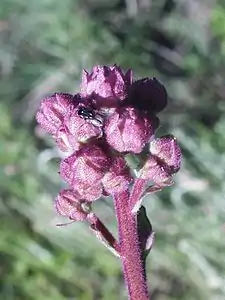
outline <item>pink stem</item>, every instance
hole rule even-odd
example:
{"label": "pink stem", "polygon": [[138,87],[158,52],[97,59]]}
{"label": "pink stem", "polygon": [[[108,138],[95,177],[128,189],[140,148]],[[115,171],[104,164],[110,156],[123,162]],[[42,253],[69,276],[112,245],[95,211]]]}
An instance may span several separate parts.
{"label": "pink stem", "polygon": [[131,192],[130,198],[129,202],[130,208],[133,214],[136,214],[138,211],[141,205],[141,203],[144,191],[145,191],[146,180],[136,178],[138,179],[135,179]]}
{"label": "pink stem", "polygon": [[137,219],[136,215],[132,214],[129,204],[129,192],[125,191],[120,194],[114,195],[114,200],[115,210],[117,218],[119,235],[120,253],[122,263],[123,267],[124,277],[127,287],[129,295],[129,300],[149,300],[148,294],[147,285],[144,274],[143,263],[141,256],[141,251],[139,242],[138,238],[137,223]]}
{"label": "pink stem", "polygon": [[106,245],[106,247],[110,248],[111,250],[115,250],[114,253],[115,254],[118,256],[120,251],[119,246],[117,241],[110,231],[108,229],[100,220],[94,213],[90,213],[87,220],[89,223],[91,228],[95,233],[100,240]]}

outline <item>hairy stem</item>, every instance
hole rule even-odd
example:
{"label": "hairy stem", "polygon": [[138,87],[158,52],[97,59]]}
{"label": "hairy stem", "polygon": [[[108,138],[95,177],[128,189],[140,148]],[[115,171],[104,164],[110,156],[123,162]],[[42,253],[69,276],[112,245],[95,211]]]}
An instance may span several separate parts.
{"label": "hairy stem", "polygon": [[94,232],[98,239],[115,255],[119,257],[120,255],[119,251],[120,252],[118,243],[114,236],[112,234],[108,229],[100,220],[94,213],[90,213],[87,220],[89,223],[91,228]]}
{"label": "hairy stem", "polygon": [[124,277],[127,287],[130,300],[149,300],[146,280],[144,275],[145,273],[143,266],[142,255],[139,241],[138,237],[137,218],[136,214],[132,214],[129,204],[129,191],[125,191],[120,194],[114,195],[114,202],[118,225],[119,237],[120,252],[121,260],[123,267]]}
{"label": "hairy stem", "polygon": [[133,214],[137,214],[138,211],[141,206],[142,198],[143,198],[143,194],[145,190],[146,182],[146,180],[142,179],[136,178],[134,182],[134,184],[132,188],[130,197],[129,204],[131,211]]}

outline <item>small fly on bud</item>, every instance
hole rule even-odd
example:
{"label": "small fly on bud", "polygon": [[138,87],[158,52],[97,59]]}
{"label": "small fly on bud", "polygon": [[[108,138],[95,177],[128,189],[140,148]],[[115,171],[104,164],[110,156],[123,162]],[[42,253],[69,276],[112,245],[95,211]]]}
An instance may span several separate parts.
{"label": "small fly on bud", "polygon": [[88,121],[89,122],[98,127],[102,127],[103,125],[103,120],[102,116],[98,114],[93,110],[83,106],[81,106],[78,110],[77,115],[81,118]]}

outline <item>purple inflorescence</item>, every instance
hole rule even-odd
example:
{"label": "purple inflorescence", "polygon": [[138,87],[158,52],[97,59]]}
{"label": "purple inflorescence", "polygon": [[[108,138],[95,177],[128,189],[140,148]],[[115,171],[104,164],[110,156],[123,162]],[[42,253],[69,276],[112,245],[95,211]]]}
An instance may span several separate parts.
{"label": "purple inflorescence", "polygon": [[[145,78],[135,81],[131,71],[124,72],[118,65],[112,66],[95,66],[91,72],[83,71],[80,93],[74,95],[63,93],[56,93],[42,100],[36,118],[42,129],[52,136],[60,150],[69,154],[60,162],[60,175],[68,184],[70,188],[60,192],[55,201],[55,206],[58,213],[71,219],[78,221],[85,220],[87,215],[84,207],[104,195],[113,195],[129,189],[136,176],[142,180],[154,182],[158,185],[165,183],[179,170],[181,162],[181,150],[175,138],[170,135],[156,138],[155,134],[159,124],[157,114],[167,106],[167,93],[165,87],[155,78]],[[141,156],[140,165],[135,175],[126,163],[125,156],[129,154]]]}

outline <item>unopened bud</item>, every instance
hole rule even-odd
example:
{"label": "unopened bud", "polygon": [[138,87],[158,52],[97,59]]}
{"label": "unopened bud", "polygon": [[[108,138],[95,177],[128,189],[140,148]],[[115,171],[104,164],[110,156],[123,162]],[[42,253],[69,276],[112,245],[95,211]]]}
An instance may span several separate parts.
{"label": "unopened bud", "polygon": [[136,81],[130,86],[128,94],[128,103],[141,110],[143,110],[147,111],[151,113],[157,113],[161,111],[166,107],[167,103],[167,97],[168,99],[167,93],[165,88],[157,79],[153,77],[154,78],[144,78]]}
{"label": "unopened bud", "polygon": [[105,133],[107,141],[114,149],[120,152],[127,152],[140,153],[144,147],[149,141],[153,135],[158,125],[158,121],[156,117],[152,116],[152,117],[147,116],[146,114],[132,107],[121,107],[114,112],[109,118],[106,122],[105,128]]}
{"label": "unopened bud", "polygon": [[175,137],[171,135],[167,135],[153,140],[150,144],[150,152],[159,159],[160,159],[163,165],[170,170],[171,173],[176,173],[180,168],[182,155],[181,150],[179,146]]}
{"label": "unopened bud", "polygon": [[[112,66],[97,66],[93,67],[93,71],[89,73],[85,70],[83,72],[81,88],[81,93],[82,97],[93,96],[97,97],[97,101],[105,101],[105,105],[107,106],[107,102],[110,101],[115,100],[115,104],[117,100],[122,100],[126,97],[128,88],[130,86],[132,79],[132,75],[131,71],[126,72],[128,73],[123,73],[122,69],[116,65]],[[104,103],[101,104],[104,106]]]}
{"label": "unopened bud", "polygon": [[74,188],[76,188],[76,182],[78,181],[88,185],[88,186],[94,184],[100,180],[111,165],[111,160],[104,151],[100,147],[96,145],[88,144],[89,145],[84,145],[81,149],[77,151],[72,155],[62,161],[60,165],[60,174],[63,179]]}
{"label": "unopened bud", "polygon": [[132,180],[132,176],[131,176],[129,168],[127,166],[125,161],[123,157],[117,157],[112,163],[112,165],[109,170],[105,175],[102,180],[102,183],[105,191],[110,194],[120,193],[125,190],[127,190],[128,187]]}
{"label": "unopened bud", "polygon": [[75,96],[69,95],[71,94],[61,93],[56,93],[51,96],[46,98],[41,101],[40,107],[36,115],[37,122],[41,125],[41,127],[45,130],[50,134],[54,136],[56,135],[58,130],[63,123],[65,117],[74,106],[76,106]]}
{"label": "unopened bud", "polygon": [[86,201],[80,199],[75,191],[71,189],[63,189],[58,195],[55,200],[55,208],[58,214],[62,216],[67,217],[72,220],[77,221],[85,221],[88,215],[91,211],[90,206]]}

